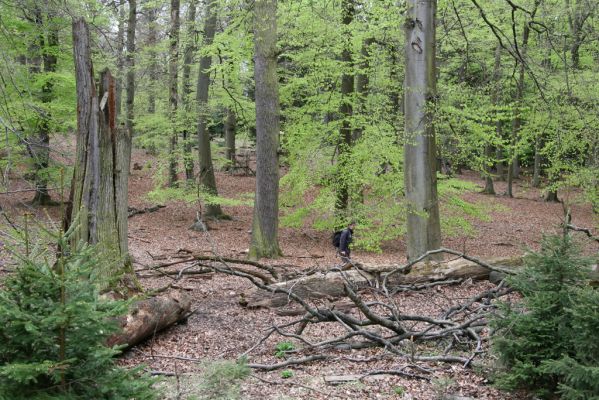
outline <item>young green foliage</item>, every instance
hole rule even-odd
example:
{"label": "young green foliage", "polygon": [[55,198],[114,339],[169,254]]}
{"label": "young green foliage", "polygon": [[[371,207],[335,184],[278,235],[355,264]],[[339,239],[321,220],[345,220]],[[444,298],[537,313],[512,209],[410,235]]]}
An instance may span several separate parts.
{"label": "young green foliage", "polygon": [[502,303],[499,313],[492,323],[496,331],[493,343],[494,350],[499,357],[501,366],[497,376],[497,383],[502,387],[510,389],[525,388],[544,398],[550,398],[556,391],[562,393],[565,399],[587,399],[590,392],[597,396],[599,386],[596,379],[599,356],[599,347],[594,344],[594,336],[599,325],[597,321],[599,296],[589,285],[585,278],[589,272],[590,260],[580,255],[580,251],[570,237],[551,236],[544,238],[541,251],[527,255],[524,270],[514,278],[509,279],[509,284],[523,295],[522,301],[516,304]]}
{"label": "young green foliage", "polygon": [[95,283],[97,266],[101,261],[92,247],[84,245],[70,247],[68,238],[60,236],[57,243],[63,254],[53,265],[49,260],[54,257],[46,251],[35,251],[30,255],[16,255],[20,266],[4,281],[0,295],[0,398],[13,399],[156,399],[158,394],[152,387],[153,381],[138,368],[130,370],[116,366],[114,357],[120,353],[119,347],[108,348],[104,344],[107,338],[118,329],[115,318],[127,312],[128,303],[121,301],[113,301],[101,296]]}

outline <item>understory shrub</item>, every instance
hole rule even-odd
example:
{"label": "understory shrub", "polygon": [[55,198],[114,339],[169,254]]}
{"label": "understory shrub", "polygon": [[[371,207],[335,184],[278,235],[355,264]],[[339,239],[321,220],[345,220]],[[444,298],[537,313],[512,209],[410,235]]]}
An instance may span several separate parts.
{"label": "understory shrub", "polygon": [[508,280],[509,284],[522,294],[522,300],[514,304],[505,302],[500,304],[500,310],[492,324],[496,330],[493,339],[493,349],[499,357],[500,365],[496,378],[499,386],[508,389],[525,388],[545,399],[559,394],[565,400],[599,399],[599,344],[596,340],[596,334],[599,330],[599,292],[588,285],[588,274],[590,270],[590,259],[582,256],[580,250],[570,237],[551,236],[543,239],[542,248],[539,252],[528,254],[525,258],[525,266],[522,273]]}
{"label": "understory shrub", "polygon": [[153,380],[138,369],[127,369],[116,366],[114,357],[121,351],[117,347],[109,348],[105,346],[106,340],[117,328],[114,318],[127,312],[127,302],[103,299],[96,286],[94,273],[101,261],[91,246],[70,247],[68,238],[59,237],[58,244],[65,254],[55,262],[51,261],[55,258],[47,248],[35,250],[30,255],[15,254],[19,263],[18,268],[0,286],[0,399],[134,399],[138,400],[155,399],[157,395],[152,387]]}

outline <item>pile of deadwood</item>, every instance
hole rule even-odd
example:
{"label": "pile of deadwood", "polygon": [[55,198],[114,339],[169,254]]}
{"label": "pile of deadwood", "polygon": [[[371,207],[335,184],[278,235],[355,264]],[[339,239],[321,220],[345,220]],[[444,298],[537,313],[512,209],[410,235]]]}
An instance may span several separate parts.
{"label": "pile of deadwood", "polygon": [[[395,356],[405,357],[413,365],[420,361],[460,363],[466,367],[476,362],[476,356],[484,351],[486,336],[483,331],[487,325],[489,313],[496,308],[495,300],[512,292],[503,279],[506,275],[517,273],[523,257],[503,258],[480,260],[450,249],[438,249],[427,253],[421,257],[403,265],[350,263],[325,270],[321,268],[303,272],[286,265],[268,265],[252,261],[224,257],[190,254],[180,254],[181,259],[136,270],[140,278],[162,275],[170,277],[171,283],[163,290],[180,287],[182,278],[189,275],[221,273],[244,278],[254,284],[253,289],[241,295],[240,304],[245,307],[272,307],[278,315],[297,316],[293,321],[271,327],[260,341],[249,352],[275,334],[302,342],[302,349],[293,352],[299,356],[273,365],[250,364],[251,367],[269,370],[331,357],[335,349],[360,349],[379,346]],[[406,314],[399,308],[396,296],[408,291],[418,291],[441,285],[456,285],[467,280],[491,280],[495,286],[458,303],[454,302],[436,316]],[[313,343],[302,334],[310,324],[334,323],[343,328],[344,333]],[[424,370],[403,369],[394,373],[417,378],[428,379]],[[444,261],[434,261],[435,257],[445,256]],[[439,349],[438,354],[432,354],[430,349]]]}

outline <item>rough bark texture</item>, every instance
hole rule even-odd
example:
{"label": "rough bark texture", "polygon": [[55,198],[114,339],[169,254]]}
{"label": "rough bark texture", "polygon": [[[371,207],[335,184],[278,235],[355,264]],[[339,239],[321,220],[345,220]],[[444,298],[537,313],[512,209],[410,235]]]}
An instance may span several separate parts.
{"label": "rough bark texture", "polygon": [[441,243],[441,238],[437,190],[435,156],[436,158],[435,132],[433,124],[433,111],[436,92],[435,47],[435,28],[436,0],[410,0],[408,3],[407,18],[405,26],[405,81],[404,86],[405,102],[404,184],[408,210],[407,223],[407,251],[409,260],[415,258],[429,250],[439,248]]}
{"label": "rough bark texture", "polygon": [[[198,106],[198,124],[197,131],[199,154],[199,182],[205,190],[214,195],[217,195],[217,190],[214,169],[212,161],[210,143],[210,135],[207,127],[209,115],[208,104],[208,97],[210,82],[210,70],[212,63],[212,55],[204,55],[200,58],[200,62],[196,94]],[[206,18],[204,28],[204,46],[210,46],[213,42],[216,28],[217,12],[216,8],[217,4],[214,0],[209,0],[206,10]],[[217,204],[207,204],[205,208],[204,214],[206,218],[220,218],[223,214],[221,207]]]}
{"label": "rough bark texture", "polygon": [[171,187],[177,180],[177,156],[176,151],[178,139],[177,119],[178,97],[178,63],[179,55],[178,48],[179,44],[180,8],[180,4],[179,0],[171,0],[171,8],[170,12],[171,28],[169,35],[169,40],[170,44],[169,49],[169,98],[170,117],[172,126],[172,132],[170,133],[169,150],[169,160],[168,183]]}
{"label": "rough bark texture", "polygon": [[[108,70],[102,71],[98,91],[95,85],[89,47],[89,31],[84,20],[78,19],[73,22],[73,38],[78,106],[77,123],[77,151],[71,193],[71,206],[67,212],[65,224],[67,229],[73,224],[79,224],[73,239],[75,243],[82,241],[96,245],[105,257],[129,267],[127,229],[128,208],[127,193],[131,140],[127,133],[116,128],[116,83]],[[107,270],[100,273],[106,284],[113,278],[115,271]]]}
{"label": "rough bark texture", "polygon": [[174,292],[169,294],[150,298],[136,302],[130,311],[127,315],[119,319],[119,323],[122,329],[119,333],[114,335],[108,339],[107,346],[124,345],[130,348],[144,340],[153,336],[158,332],[168,327],[185,318],[189,314],[191,302],[191,298],[183,292]]}
{"label": "rough bark texture", "polygon": [[125,59],[127,71],[126,76],[126,119],[125,123],[128,136],[133,138],[134,130],[133,124],[134,116],[135,81],[135,61],[134,57],[135,53],[135,37],[137,16],[136,7],[136,0],[129,0],[129,7],[127,31],[126,56]]}
{"label": "rough bark texture", "polygon": [[344,27],[344,37],[345,41],[341,55],[341,67],[343,71],[341,78],[341,104],[339,110],[342,119],[339,134],[340,134],[338,146],[339,156],[339,162],[337,174],[338,182],[336,208],[339,210],[347,210],[349,203],[349,183],[347,180],[350,175],[346,172],[349,167],[349,158],[353,144],[352,137],[352,127],[351,120],[353,113],[353,102],[352,95],[354,92],[354,82],[353,63],[351,51],[351,31],[349,27],[353,20],[355,11],[353,0],[344,0],[342,4],[342,9],[343,15],[342,20]]}
{"label": "rough bark texture", "polygon": [[125,6],[121,3],[118,8],[119,12],[118,17],[118,27],[116,45],[117,58],[116,65],[117,70],[116,77],[116,104],[117,118],[121,118],[122,108],[122,99],[123,77],[124,62],[125,30]]}
{"label": "rough bark texture", "polygon": [[[191,0],[188,6],[188,12],[186,20],[187,28],[187,34],[184,54],[182,76],[182,101],[186,116],[191,113],[191,101],[190,97],[191,93],[191,66],[193,62],[193,56],[196,49],[195,42],[195,29],[196,7],[196,0]],[[190,132],[186,126],[183,130],[183,160],[185,168],[186,179],[191,182],[194,178],[193,163],[192,144]]]}
{"label": "rough bark texture", "polygon": [[[150,7],[148,11],[147,17],[148,31],[147,44],[149,63],[148,70],[149,80],[149,84],[146,89],[148,93],[148,105],[147,112],[150,114],[154,114],[156,109],[156,86],[159,79],[157,59],[158,53],[156,48],[157,44],[157,21],[158,11],[156,7]],[[171,28],[173,23],[171,13]]]}
{"label": "rough bark texture", "polygon": [[[345,297],[344,284],[349,280],[359,289],[373,285],[380,287],[385,273],[386,274],[402,266],[395,265],[356,264],[357,268],[342,272],[334,271],[323,274],[319,273],[284,282],[269,285],[271,293],[254,287],[242,295],[243,303],[249,307],[279,307],[287,305],[291,301],[286,293],[275,293],[274,289],[281,288],[291,291],[303,299],[336,298]],[[413,285],[453,279],[467,279],[484,280],[489,279],[491,270],[481,266],[474,262],[462,259],[438,263],[423,262],[415,263],[407,274],[398,273],[391,276],[385,285],[389,291],[404,285]],[[522,263],[522,257],[488,259],[487,264],[505,269],[511,269],[518,268]]]}
{"label": "rough bark texture", "polygon": [[255,87],[256,123],[256,187],[250,251],[250,258],[257,259],[263,257],[273,258],[282,254],[278,243],[278,211],[279,167],[278,156],[279,134],[279,106],[276,52],[277,26],[276,20],[277,0],[256,0],[254,7],[255,63]]}

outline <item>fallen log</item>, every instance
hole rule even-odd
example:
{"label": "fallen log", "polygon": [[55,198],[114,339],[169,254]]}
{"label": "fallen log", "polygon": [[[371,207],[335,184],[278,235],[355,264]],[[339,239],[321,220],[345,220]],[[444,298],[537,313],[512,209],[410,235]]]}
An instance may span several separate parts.
{"label": "fallen log", "polygon": [[166,328],[187,317],[190,311],[191,303],[191,299],[188,295],[181,291],[174,291],[170,293],[142,300],[135,303],[128,314],[118,319],[121,328],[120,332],[110,337],[107,342],[108,347],[116,345],[124,345],[127,347],[131,347],[154,335],[159,331]]}
{"label": "fallen log", "polygon": [[516,270],[522,263],[522,257],[505,257],[492,259],[482,262],[486,267],[477,262],[461,258],[442,262],[421,261],[409,266],[394,264],[381,265],[377,264],[356,263],[350,266],[351,269],[344,271],[335,270],[311,275],[269,285],[270,292],[257,288],[253,288],[248,292],[241,295],[241,304],[250,308],[263,307],[282,307],[292,302],[285,293],[274,293],[275,288],[283,288],[306,300],[322,298],[334,299],[345,296],[344,285],[348,280],[359,290],[369,286],[381,287],[383,283],[388,290],[406,285],[413,285],[428,282],[462,279],[488,280],[491,271],[498,271],[506,273]]}

